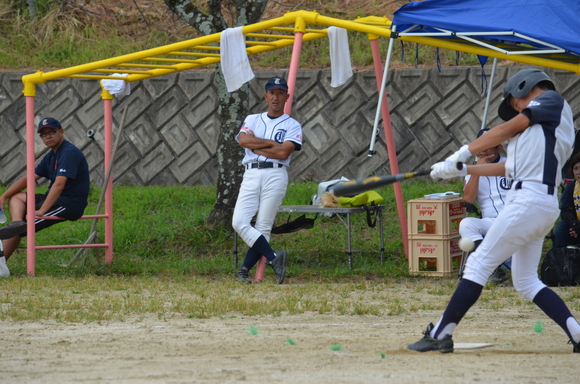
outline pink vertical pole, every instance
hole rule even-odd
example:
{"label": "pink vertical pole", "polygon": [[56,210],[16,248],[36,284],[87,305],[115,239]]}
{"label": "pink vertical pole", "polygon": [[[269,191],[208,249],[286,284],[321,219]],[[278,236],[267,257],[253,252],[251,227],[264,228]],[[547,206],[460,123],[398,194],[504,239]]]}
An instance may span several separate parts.
{"label": "pink vertical pole", "polygon": [[26,161],[27,165],[26,169],[27,183],[27,211],[26,215],[27,227],[27,273],[31,276],[35,276],[35,252],[36,248],[35,239],[35,156],[35,129],[34,116],[35,100],[34,96],[26,96]]}
{"label": "pink vertical pole", "polygon": [[[396,150],[393,136],[387,97],[384,97],[381,107],[381,112],[383,119],[383,123],[386,143],[391,172],[394,175],[400,173],[396,154]],[[398,215],[399,219],[405,254],[408,260],[408,243],[407,239],[408,235],[407,225],[407,221],[401,183],[399,182],[393,184],[397,206]],[[377,38],[371,38],[370,42],[371,44],[376,80],[379,93],[381,92],[381,85],[383,81],[383,66],[380,54],[378,35]]]}
{"label": "pink vertical pole", "polygon": [[[299,62],[303,39],[305,29],[306,25],[303,19],[299,18],[296,20],[295,31],[295,35],[291,60],[287,82],[289,90],[289,97],[285,106],[284,111],[287,115],[291,115],[293,99],[294,98],[297,74],[299,66]],[[255,282],[262,282],[265,270],[266,258],[262,256],[256,267]]]}
{"label": "pink vertical pole", "polygon": [[288,77],[287,81],[288,81],[289,94],[290,96],[285,106],[284,112],[288,115],[291,115],[293,99],[295,94],[295,88],[298,69],[303,39],[305,28],[305,23],[303,19],[299,18],[296,21],[294,42],[293,47],[291,60]]}
{"label": "pink vertical pole", "polygon": [[[107,245],[105,249],[105,263],[112,263],[113,257],[113,194],[112,183],[113,178],[111,175],[106,186],[105,199],[105,212],[106,216],[105,221],[105,244]],[[104,110],[104,175],[106,176],[112,157],[113,144],[112,129],[112,96],[107,92],[103,92]]]}

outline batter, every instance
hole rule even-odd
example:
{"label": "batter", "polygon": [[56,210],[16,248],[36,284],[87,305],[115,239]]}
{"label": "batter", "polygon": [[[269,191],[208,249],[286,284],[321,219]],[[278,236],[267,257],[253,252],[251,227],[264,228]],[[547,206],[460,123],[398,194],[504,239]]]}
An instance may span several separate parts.
{"label": "batter", "polygon": [[[287,253],[284,251],[274,252],[269,243],[271,231],[278,208],[281,204],[286,192],[288,181],[287,167],[290,163],[291,153],[302,148],[302,129],[300,124],[284,112],[284,106],[289,97],[286,79],[279,77],[273,77],[268,80],[264,97],[268,105],[268,112],[248,116],[235,139],[246,150],[242,163],[245,170],[234,212],[232,222],[233,228],[250,248],[247,253],[240,269],[236,274],[237,279],[246,283],[252,283],[247,274],[263,255],[275,271],[278,283],[282,284],[285,274]],[[257,214],[255,225],[251,226],[251,219]]]}
{"label": "batter", "polygon": [[[441,318],[435,326],[429,324],[422,340],[407,346],[412,350],[423,352],[430,351],[453,352],[452,332],[470,308],[478,299],[488,278],[496,266],[502,263],[512,254],[512,278],[515,289],[523,296],[531,300],[564,330],[573,346],[573,352],[580,353],[580,326],[562,299],[553,291],[544,285],[538,277],[538,269],[544,237],[550,231],[559,215],[559,209],[556,189],[561,180],[561,169],[571,154],[574,140],[573,115],[569,105],[555,90],[554,84],[544,72],[536,69],[524,69],[509,79],[504,89],[504,98],[498,110],[499,116],[506,122],[495,127],[470,144],[463,147],[445,160],[432,166],[431,176],[435,179],[445,179],[469,174],[483,176],[505,176],[514,182],[507,196],[507,202],[478,248],[468,259],[465,273]],[[464,162],[474,153],[499,144],[509,139],[506,161],[492,164],[465,166]]]}

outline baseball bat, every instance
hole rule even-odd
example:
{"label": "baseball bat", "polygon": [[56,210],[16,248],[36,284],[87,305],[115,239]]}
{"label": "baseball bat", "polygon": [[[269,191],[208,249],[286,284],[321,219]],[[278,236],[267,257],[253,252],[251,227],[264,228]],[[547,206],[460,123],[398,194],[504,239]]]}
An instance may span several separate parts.
{"label": "baseball bat", "polygon": [[333,193],[336,196],[340,196],[353,195],[379,187],[392,184],[397,182],[420,176],[430,175],[431,170],[418,170],[420,171],[392,175],[378,176],[374,176],[362,179],[351,180],[340,183],[334,186]]}

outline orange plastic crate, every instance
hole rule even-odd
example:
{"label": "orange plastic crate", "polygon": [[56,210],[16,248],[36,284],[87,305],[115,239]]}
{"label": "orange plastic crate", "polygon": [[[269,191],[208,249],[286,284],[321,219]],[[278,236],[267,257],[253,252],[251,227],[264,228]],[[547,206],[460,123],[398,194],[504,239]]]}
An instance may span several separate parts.
{"label": "orange plastic crate", "polygon": [[462,251],[459,247],[460,235],[444,236],[432,236],[430,237],[409,235],[409,265],[411,274],[422,274],[436,276],[443,276],[450,275],[457,272],[461,263]]}
{"label": "orange plastic crate", "polygon": [[449,235],[458,234],[460,221],[466,216],[466,211],[462,204],[464,200],[460,197],[445,199],[415,199],[407,201],[408,207],[408,235],[426,235],[430,236],[437,235]]}

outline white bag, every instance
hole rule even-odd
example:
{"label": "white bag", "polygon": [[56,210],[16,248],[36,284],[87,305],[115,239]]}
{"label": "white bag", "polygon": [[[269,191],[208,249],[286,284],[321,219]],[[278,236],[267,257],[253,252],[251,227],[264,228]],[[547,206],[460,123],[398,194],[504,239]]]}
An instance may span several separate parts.
{"label": "white bag", "polygon": [[317,192],[316,194],[312,195],[312,200],[311,204],[314,205],[321,205],[321,201],[320,197],[327,191],[332,193],[334,185],[344,181],[350,180],[344,177],[339,178],[341,179],[337,179],[326,181],[319,183],[318,187]]}

